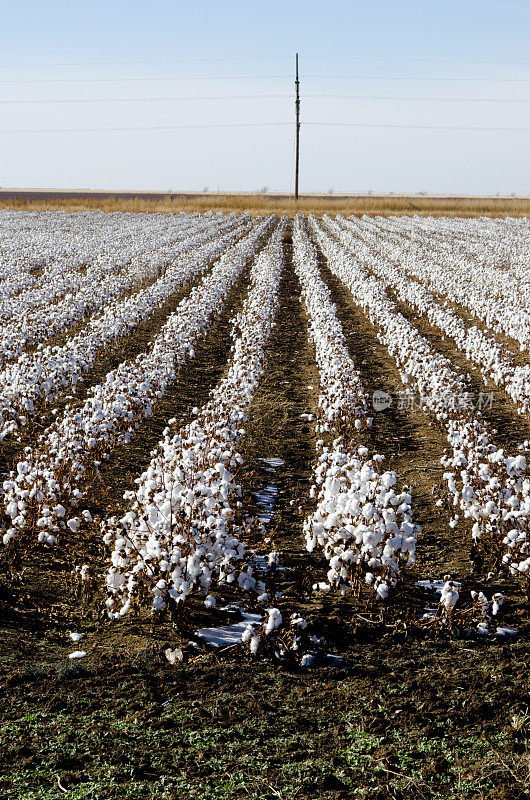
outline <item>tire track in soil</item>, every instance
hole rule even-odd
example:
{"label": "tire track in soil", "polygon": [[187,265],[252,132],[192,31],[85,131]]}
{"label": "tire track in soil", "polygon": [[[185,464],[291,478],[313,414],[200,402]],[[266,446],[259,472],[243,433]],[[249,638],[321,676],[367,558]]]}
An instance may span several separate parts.
{"label": "tire track in soil", "polygon": [[[265,536],[272,540],[264,544],[261,538],[246,543],[262,551],[278,550],[280,566],[290,568],[267,574],[267,584],[282,593],[282,600],[299,611],[301,598],[307,593],[315,580],[322,580],[325,561],[306,552],[302,528],[302,519],[297,511],[298,503],[291,506],[290,501],[307,496],[310,488],[316,441],[312,425],[300,416],[305,413],[315,413],[318,404],[319,380],[314,351],[307,337],[307,320],[301,300],[301,288],[292,265],[292,237],[289,229],[284,236],[284,264],[276,323],[266,348],[266,369],[255,395],[245,427],[246,435],[241,446],[244,463],[242,478],[243,508],[254,515],[262,511],[254,495],[272,481],[278,490]],[[280,458],[284,462],[273,474],[265,472],[263,458]]]}
{"label": "tire track in soil", "polygon": [[411,485],[414,521],[421,526],[417,549],[417,564],[402,573],[402,586],[408,587],[417,580],[425,578],[440,578],[447,572],[459,580],[465,579],[471,569],[469,554],[472,536],[462,524],[453,529],[449,528],[450,516],[446,507],[436,507],[436,501],[441,493],[441,482],[443,470],[439,462],[447,443],[443,432],[428,414],[417,408],[400,408],[397,395],[404,387],[394,360],[377,338],[377,329],[370,321],[344,284],[332,274],[323,253],[317,245],[322,277],[329,289],[345,334],[350,354],[361,376],[362,383],[369,397],[377,390],[383,390],[393,397],[392,407],[375,413],[372,429],[359,436],[359,443],[386,456],[384,466],[397,472],[398,486]]}

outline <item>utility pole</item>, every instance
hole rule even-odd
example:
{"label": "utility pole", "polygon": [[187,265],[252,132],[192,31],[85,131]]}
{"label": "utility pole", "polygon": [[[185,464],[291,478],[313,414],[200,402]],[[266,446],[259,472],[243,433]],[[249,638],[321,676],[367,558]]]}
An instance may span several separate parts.
{"label": "utility pole", "polygon": [[295,102],[296,124],[296,143],[295,166],[295,200],[298,201],[299,193],[299,145],[300,123],[300,104],[299,87],[300,83],[299,79],[298,62],[298,53],[296,53],[296,76],[295,81],[296,97]]}

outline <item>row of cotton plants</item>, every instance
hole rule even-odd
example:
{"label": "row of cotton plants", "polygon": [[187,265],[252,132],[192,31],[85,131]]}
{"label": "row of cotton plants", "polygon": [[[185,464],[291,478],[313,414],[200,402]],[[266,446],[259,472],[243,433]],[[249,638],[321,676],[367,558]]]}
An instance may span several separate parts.
{"label": "row of cotton plants", "polygon": [[103,524],[105,542],[111,549],[110,564],[106,579],[109,615],[114,618],[122,616],[135,606],[147,606],[157,613],[169,606],[175,610],[193,593],[203,593],[208,608],[217,602],[211,592],[216,585],[227,584],[254,591],[266,603],[265,586],[254,575],[236,518],[241,488],[234,473],[243,459],[235,448],[245,432],[242,427],[265,366],[265,346],[270,335],[278,305],[279,287],[283,264],[282,238],[285,223],[283,221],[252,267],[250,288],[242,309],[234,321],[232,357],[228,372],[214,390],[208,403],[197,413],[194,420],[176,432],[168,426],[148,468],[137,481],[137,490],[127,495],[134,502],[122,519],[107,519]]}
{"label": "row of cotton plants", "polygon": [[[139,252],[165,232],[160,225],[144,224],[143,228],[131,220],[117,224],[115,220],[99,216],[97,227],[91,226],[84,215],[72,215],[72,224],[62,225],[64,217],[50,217],[46,214],[34,214],[30,216],[22,212],[0,212],[0,321],[9,318],[10,314],[21,313],[48,302],[54,302],[63,294],[74,291],[83,271],[94,268],[96,261],[98,270],[102,268],[103,256],[107,256],[108,269],[122,268],[130,259],[123,259],[123,255],[131,252]],[[176,224],[181,227],[184,221],[178,220]],[[171,222],[166,228],[174,227]]]}
{"label": "row of cotton plants", "polygon": [[[527,350],[530,346],[530,281],[517,279],[506,271],[470,258],[467,253],[455,253],[447,242],[427,240],[412,227],[412,232],[399,231],[400,237],[395,246],[396,259],[406,253],[405,268],[408,274],[416,278],[442,297],[462,306],[483,322],[494,332],[509,336],[517,341],[521,350]],[[348,225],[359,226],[349,220]],[[363,219],[360,226],[366,225]]]}
{"label": "row of cotton plants", "polygon": [[[149,245],[156,246],[156,240],[174,228],[179,228],[193,218],[198,219],[199,214],[149,214],[90,212],[72,212],[54,211],[42,212],[0,211],[0,278],[10,275],[14,269],[24,270],[38,280],[38,273],[59,264],[74,270],[90,267],[106,258],[109,265],[121,260],[123,264],[135,253]],[[203,216],[207,219],[213,215],[209,212]]]}
{"label": "row of cotton plants", "polygon": [[480,218],[476,219],[412,218],[395,218],[387,219],[378,217],[373,220],[374,226],[381,232],[398,236],[405,235],[413,243],[420,242],[437,251],[448,264],[464,266],[471,262],[487,275],[500,269],[508,280],[518,279],[525,282],[530,268],[530,246],[529,239],[530,227],[527,219],[496,219]]}
{"label": "row of cotton plants", "polygon": [[[93,243],[92,262],[88,265],[66,254],[61,258],[50,259],[46,266],[37,271],[41,272],[39,277],[24,271],[25,280],[17,283],[16,274],[20,271],[15,264],[10,263],[18,252],[14,251],[8,265],[12,267],[9,278],[0,282],[0,323],[11,318],[25,316],[34,309],[57,302],[62,297],[74,295],[92,282],[96,282],[106,275],[120,272],[125,266],[138,265],[147,266],[144,256],[156,251],[162,254],[162,248],[178,241],[189,235],[192,229],[199,230],[209,224],[208,220],[201,221],[184,218],[179,218],[177,223],[168,224],[165,229],[149,230],[131,241],[124,241],[124,237],[118,237],[118,241],[108,242],[109,230],[102,224],[98,241]],[[25,287],[27,277],[31,278],[31,286]],[[58,233],[50,231],[50,236],[57,237]]]}
{"label": "row of cotton plants", "polygon": [[530,481],[526,476],[526,459],[521,454],[512,458],[494,444],[492,430],[471,405],[464,377],[454,370],[449,360],[433,349],[430,344],[397,310],[395,304],[389,300],[380,281],[374,277],[332,237],[316,219],[310,218],[311,228],[327,259],[330,268],[348,288],[355,303],[361,306],[379,330],[378,337],[395,359],[404,383],[419,394],[424,409],[432,413],[445,428],[451,451],[442,462],[449,470],[443,475],[456,512],[460,509],[465,517],[473,521],[473,540],[485,550],[492,567],[505,569],[528,580],[530,573]]}
{"label": "row of cotton plants", "polygon": [[75,531],[79,526],[79,518],[68,519],[72,506],[78,504],[87,486],[97,476],[101,458],[108,454],[111,448],[127,442],[142,419],[152,414],[153,406],[176,376],[186,359],[193,356],[193,346],[199,336],[204,334],[215,315],[221,311],[232,286],[240,276],[255,250],[257,239],[262,236],[275,224],[272,217],[256,227],[256,232],[241,241],[216,263],[210,273],[184,298],[153,341],[150,349],[132,361],[126,361],[107,375],[103,383],[91,388],[88,398],[82,406],[67,406],[64,414],[45,431],[34,446],[26,448],[24,456],[3,486],[5,517],[4,544],[14,541],[21,530],[29,532],[37,528],[39,541],[54,544],[57,532],[67,525]]}
{"label": "row of cotton plants", "polygon": [[377,239],[377,253],[373,254],[375,236],[361,232],[362,240],[348,229],[343,228],[330,218],[325,219],[326,227],[367,267],[395,292],[399,299],[416,310],[421,315],[426,315],[431,325],[440,329],[453,340],[466,357],[479,366],[485,379],[503,387],[518,407],[518,413],[527,414],[530,408],[530,365],[520,366],[515,363],[516,356],[499,343],[492,334],[484,332],[476,326],[468,326],[461,317],[448,306],[437,302],[430,290],[416,280],[409,278],[402,268],[396,266],[401,259],[396,259],[394,253],[386,250],[384,241],[380,235]]}
{"label": "row of cotton plants", "polygon": [[367,398],[358,372],[348,352],[344,335],[328,290],[320,276],[316,251],[309,239],[301,218],[296,217],[293,238],[295,271],[301,284],[302,296],[309,322],[309,338],[314,343],[320,380],[319,415],[316,430],[324,437],[317,442],[317,459],[311,496],[316,499],[316,509],[303,521],[308,552],[320,545],[329,564],[327,580],[318,585],[324,591],[336,586],[343,594],[350,589],[358,590],[362,583],[371,585],[380,599],[386,599],[392,586],[396,585],[401,563],[414,564],[416,540],[419,527],[412,522],[411,497],[408,488],[396,493],[397,474],[393,471],[381,471],[384,455],[371,454],[367,448],[355,442],[357,431],[371,426],[372,418],[367,415]]}
{"label": "row of cotton plants", "polygon": [[[124,300],[119,300],[106,306],[102,315],[93,319],[62,347],[44,347],[35,352],[22,354],[15,363],[7,366],[0,375],[0,439],[18,430],[39,412],[45,404],[49,404],[68,388],[75,390],[78,383],[94,363],[101,352],[131,331],[141,322],[153,315],[169,297],[181,288],[186,282],[194,279],[203,272],[237,239],[247,230],[251,231],[243,243],[244,248],[251,249],[271,225],[271,218],[263,222],[260,218],[223,234],[188,254],[187,248],[168,265],[163,276],[157,281]],[[236,244],[228,251],[227,258],[239,255],[240,247]]]}
{"label": "row of cotton plants", "polygon": [[175,243],[153,251],[149,258],[144,255],[137,264],[135,260],[122,269],[102,272],[97,267],[82,278],[82,284],[74,295],[68,294],[59,302],[44,308],[38,308],[21,315],[0,328],[0,367],[18,356],[29,346],[33,346],[67,330],[73,326],[82,322],[95,313],[100,311],[110,302],[121,297],[145,281],[155,279],[159,270],[189,251],[202,245],[213,244],[222,233],[232,233],[235,238],[248,228],[249,218],[236,220],[235,214],[233,219],[216,224],[200,224],[199,229],[190,236],[177,234]]}
{"label": "row of cotton plants", "polygon": [[[454,271],[470,268],[495,292],[495,278],[503,274],[512,292],[522,282],[508,267],[508,262],[512,248],[502,248],[503,254],[499,251],[501,237],[499,233],[495,235],[478,220],[469,220],[467,235],[462,237],[456,233],[453,228],[441,225],[429,230],[416,218],[408,218],[406,223],[400,223],[398,219],[386,220],[378,217],[371,220],[362,219],[361,228],[367,227],[402,250],[407,249],[411,260],[417,258],[424,259],[429,252],[437,258],[443,266]],[[515,248],[514,239],[508,234],[508,239]]]}

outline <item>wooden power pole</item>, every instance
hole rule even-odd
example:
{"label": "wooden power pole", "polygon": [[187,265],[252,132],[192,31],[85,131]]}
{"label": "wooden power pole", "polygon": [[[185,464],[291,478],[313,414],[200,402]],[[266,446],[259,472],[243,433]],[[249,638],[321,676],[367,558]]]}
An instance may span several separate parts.
{"label": "wooden power pole", "polygon": [[298,62],[298,53],[296,53],[296,76],[295,81],[296,97],[295,101],[296,123],[296,140],[295,163],[295,199],[297,202],[299,195],[299,145],[300,123],[300,102],[299,87],[300,83],[299,79]]}

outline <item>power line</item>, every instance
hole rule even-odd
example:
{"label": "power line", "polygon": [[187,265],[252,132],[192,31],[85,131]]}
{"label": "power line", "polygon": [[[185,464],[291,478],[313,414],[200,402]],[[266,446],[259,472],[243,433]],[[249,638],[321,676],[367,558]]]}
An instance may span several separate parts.
{"label": "power line", "polygon": [[126,65],[144,65],[167,64],[192,63],[232,62],[247,61],[262,61],[281,60],[290,61],[291,56],[270,56],[266,57],[242,57],[220,58],[175,59],[147,60],[103,61],[71,62],[45,62],[21,64],[0,64],[0,68],[20,68],[43,67],[60,67],[65,66],[69,67],[84,66],[106,66],[111,65],[115,66]]}
{"label": "power line", "polygon": [[[228,123],[191,124],[154,126],[132,126],[69,128],[21,129],[0,129],[0,134],[49,133],[107,132],[163,131],[195,129],[245,128],[264,127],[279,127],[294,126],[295,122]],[[497,132],[529,132],[530,128],[524,127],[499,127],[465,126],[428,125],[422,124],[366,123],[316,122],[311,121],[300,123],[304,127],[311,126],[345,127],[362,128],[398,129],[409,129],[455,131]]]}
{"label": "power line", "polygon": [[44,104],[95,103],[101,103],[114,102],[118,103],[127,102],[158,102],[181,101],[232,100],[250,100],[273,99],[292,99],[292,94],[272,94],[270,95],[237,95],[223,96],[219,95],[203,96],[196,95],[192,96],[150,97],[86,98],[52,99],[48,98],[44,99],[27,99],[19,100],[1,99],[0,104]]}
{"label": "power line", "polygon": [[377,80],[400,80],[407,81],[411,80],[430,81],[435,81],[482,82],[504,82],[523,83],[530,82],[530,78],[512,78],[478,77],[458,77],[428,76],[398,76],[394,75],[388,76],[358,75],[304,75],[303,77],[307,79],[316,79]]}
{"label": "power line", "polygon": [[[0,79],[0,84],[33,84],[56,83],[95,83],[118,82],[157,82],[187,80],[233,80],[286,79],[293,78],[289,75],[237,75],[191,76],[182,75],[178,76],[154,77],[114,77],[92,78],[50,78],[28,79]],[[389,76],[367,75],[304,75],[305,79],[332,80],[393,80],[410,81],[417,80],[421,81],[482,82],[529,83],[530,78],[461,77],[419,76],[399,76],[393,75]]]}
{"label": "power line", "polygon": [[439,125],[384,123],[352,123],[330,122],[304,122],[303,126],[327,126],[342,127],[396,129],[414,129],[431,130],[454,131],[469,131],[492,132],[530,132],[530,128],[526,127],[501,127],[467,126],[449,126]]}
{"label": "power line", "polygon": [[486,64],[491,65],[518,64],[530,64],[529,60],[480,60],[458,59],[441,59],[419,58],[411,58],[404,56],[385,57],[377,56],[339,57],[341,56],[304,56],[304,60],[309,61],[321,60],[334,61],[348,61],[361,62],[365,61],[384,62],[428,63],[459,64]]}
{"label": "power line", "polygon": [[239,75],[191,76],[182,75],[178,76],[158,77],[114,77],[92,78],[62,78],[40,79],[0,79],[0,84],[32,84],[55,83],[94,83],[117,82],[155,82],[185,80],[203,80],[207,81],[216,80],[248,80],[271,79],[287,79],[293,77],[289,75]]}
{"label": "power line", "polygon": [[[219,100],[228,101],[247,100],[292,99],[292,94],[266,94],[260,95],[248,94],[246,95],[208,95],[152,97],[122,97],[100,98],[79,98],[57,99],[49,98],[39,99],[0,99],[0,104],[28,105],[33,104],[76,104],[101,103],[152,102],[192,101],[214,101]],[[300,93],[303,98],[326,99],[379,100],[456,102],[505,103],[530,103],[530,98],[499,98],[457,97],[414,96],[374,95],[329,94]]]}
{"label": "power line", "polygon": [[289,122],[260,122],[258,123],[223,123],[193,124],[158,126],[128,126],[77,128],[56,128],[34,129],[0,129],[0,134],[47,133],[67,133],[90,132],[116,132],[139,131],[166,131],[192,129],[231,128],[264,127],[272,127],[291,126],[295,123]]}
{"label": "power line", "polygon": [[[292,56],[249,56],[247,57],[223,57],[172,59],[146,59],[115,61],[116,60],[101,61],[55,62],[5,63],[0,64],[0,68],[64,67],[91,66],[114,66],[203,63],[245,62],[262,61],[290,61]],[[396,56],[304,56],[304,61],[341,61],[362,63],[367,62],[441,64],[477,64],[500,65],[523,65],[530,64],[529,60],[481,59],[453,59],[413,58],[400,55]]]}
{"label": "power line", "polygon": [[303,94],[304,98],[337,99],[372,100],[388,100],[411,101],[429,101],[452,102],[482,102],[505,103],[530,103],[530,98],[489,98],[467,97],[453,97],[411,96],[379,95],[350,95],[338,94],[334,95],[326,94]]}

